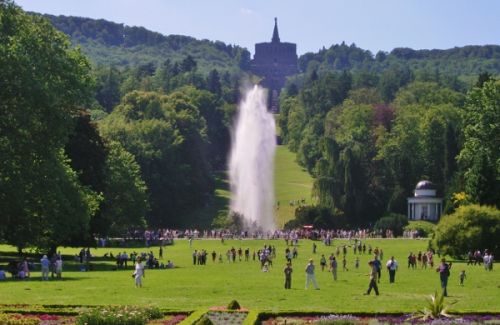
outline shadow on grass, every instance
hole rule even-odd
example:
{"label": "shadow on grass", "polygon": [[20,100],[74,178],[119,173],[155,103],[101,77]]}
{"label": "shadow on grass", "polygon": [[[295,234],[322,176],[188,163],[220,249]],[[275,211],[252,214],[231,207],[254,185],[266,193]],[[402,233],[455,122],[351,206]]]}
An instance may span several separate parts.
{"label": "shadow on grass", "polygon": [[[17,283],[29,285],[31,283],[42,283],[46,282],[49,283],[66,282],[70,282],[75,281],[84,280],[87,278],[81,277],[63,277],[59,279],[55,279],[49,278],[49,280],[42,280],[41,276],[31,276],[30,278],[24,279],[20,279],[9,277],[4,280],[0,281],[0,283],[5,283],[9,282],[13,283],[15,282]],[[25,288],[25,290],[32,290],[29,288]]]}

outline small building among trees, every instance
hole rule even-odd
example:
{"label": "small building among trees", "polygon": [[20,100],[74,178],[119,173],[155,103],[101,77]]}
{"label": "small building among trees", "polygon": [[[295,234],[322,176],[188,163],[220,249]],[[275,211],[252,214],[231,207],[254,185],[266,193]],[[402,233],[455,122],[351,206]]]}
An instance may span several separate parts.
{"label": "small building among trees", "polygon": [[418,183],[414,191],[414,197],[408,197],[408,220],[419,220],[438,221],[442,213],[443,205],[443,199],[437,196],[437,190],[435,185],[431,181],[423,180]]}

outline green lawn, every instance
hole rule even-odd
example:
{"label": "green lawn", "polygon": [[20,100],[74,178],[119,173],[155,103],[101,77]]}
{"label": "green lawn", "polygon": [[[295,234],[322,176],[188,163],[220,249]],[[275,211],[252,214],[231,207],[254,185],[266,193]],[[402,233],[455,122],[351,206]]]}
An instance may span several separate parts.
{"label": "green lawn", "polygon": [[[172,259],[179,268],[171,270],[147,270],[143,289],[136,289],[131,277],[132,269],[112,271],[113,262],[100,260],[92,263],[100,271],[84,272],[77,271],[75,262],[65,261],[64,281],[40,282],[40,272],[33,272],[32,279],[25,281],[0,281],[0,301],[4,304],[126,304],[142,305],[151,304],[174,310],[192,310],[223,305],[236,298],[246,308],[273,311],[299,310],[303,311],[352,312],[412,312],[423,307],[425,298],[439,288],[438,274],[432,270],[407,270],[406,257],[410,251],[415,252],[426,248],[427,242],[423,240],[367,240],[367,244],[380,247],[384,250],[384,261],[393,254],[400,263],[400,269],[397,273],[395,284],[389,285],[387,272],[383,270],[380,288],[381,296],[363,296],[368,284],[368,254],[361,256],[361,269],[355,269],[353,252],[350,248],[347,256],[349,271],[339,270],[338,281],[334,282],[330,273],[319,270],[319,259],[322,254],[328,255],[334,251],[334,247],[327,247],[318,241],[318,253],[313,256],[311,240],[299,241],[299,258],[293,262],[294,271],[291,290],[283,290],[284,240],[228,240],[223,244],[218,240],[195,240],[191,249],[187,240],[178,239],[173,246],[166,246],[164,260]],[[489,273],[479,266],[469,266],[458,262],[453,265],[450,280],[448,302],[457,302],[452,309],[463,312],[500,312],[500,277],[497,269]],[[228,263],[224,254],[224,263],[209,261],[207,266],[192,266],[191,252],[196,248],[223,253],[233,246],[256,250],[266,244],[276,245],[277,255],[274,265],[268,273],[261,272],[257,261]],[[304,268],[309,257],[314,257],[317,264],[317,280],[321,290],[304,290]],[[0,264],[4,266],[6,255],[15,251],[12,247],[0,246]],[[463,287],[458,286],[458,272],[463,269],[467,271],[468,277]],[[100,249],[92,249],[92,253],[99,257],[110,251],[117,253],[119,249]],[[62,249],[63,254],[70,256],[77,253],[78,249]],[[335,240],[335,246],[345,242]],[[153,252],[157,253],[159,248],[153,247]],[[144,248],[135,251],[148,251]],[[134,249],[126,249],[130,253]]]}
{"label": "green lawn", "polygon": [[275,170],[275,184],[276,200],[279,201],[280,205],[276,212],[276,217],[278,226],[281,227],[289,220],[294,218],[294,215],[297,205],[291,206],[290,201],[305,199],[307,204],[311,204],[311,199],[312,179],[308,172],[298,165],[295,161],[296,157],[295,153],[290,152],[286,146],[278,146],[276,151]]}

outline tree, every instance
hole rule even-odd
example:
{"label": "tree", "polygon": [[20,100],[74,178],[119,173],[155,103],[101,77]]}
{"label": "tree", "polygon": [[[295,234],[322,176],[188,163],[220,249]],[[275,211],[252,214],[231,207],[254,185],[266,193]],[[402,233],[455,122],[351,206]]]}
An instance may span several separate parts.
{"label": "tree", "polygon": [[90,115],[87,111],[82,110],[76,118],[76,125],[71,133],[65,146],[65,152],[70,161],[71,168],[77,172],[79,180],[83,185],[88,186],[94,191],[99,193],[104,191],[104,170],[106,158],[108,151],[105,144],[98,131],[95,123],[91,122]]}
{"label": "tree", "polygon": [[376,178],[373,158],[375,154],[375,141],[373,129],[374,109],[368,105],[358,105],[347,99],[343,105],[330,111],[325,119],[325,133],[322,142],[322,157],[316,165],[315,173],[316,178],[313,190],[321,205],[333,209],[342,210],[350,225],[368,224],[382,213],[384,206],[379,203],[376,186],[372,183]]}
{"label": "tree", "polygon": [[471,197],[472,201],[477,203],[494,205],[500,208],[500,94],[500,81],[490,81],[484,83],[482,88],[475,87],[468,93],[465,108],[463,112],[464,126],[464,144],[458,158],[464,176],[466,193]]}
{"label": "tree", "polygon": [[212,171],[209,157],[206,121],[200,112],[201,108],[197,106],[197,97],[188,95],[193,89],[188,87],[175,92],[169,95],[164,95],[154,92],[143,92],[135,91],[124,96],[121,103],[106,119],[102,120],[100,127],[103,136],[107,139],[119,142],[126,150],[134,155],[140,167],[142,176],[148,188],[151,208],[147,216],[148,224],[154,226],[176,226],[187,211],[205,204],[212,194],[214,186]]}
{"label": "tree", "polygon": [[191,72],[191,71],[196,69],[197,65],[197,63],[191,55],[187,55],[182,61],[180,65],[181,71],[184,72]]}
{"label": "tree", "polygon": [[220,79],[220,76],[217,70],[213,68],[208,75],[207,80],[207,82],[208,90],[212,93],[219,97],[221,96],[222,92],[222,87]]}
{"label": "tree", "polygon": [[119,103],[121,94],[120,93],[120,88],[121,78],[120,74],[118,70],[112,67],[109,67],[105,69],[98,69],[96,72],[96,93],[95,97],[98,103],[103,107],[106,112],[111,112],[114,107]]}
{"label": "tree", "polygon": [[431,82],[414,82],[401,89],[396,95],[394,102],[394,108],[395,119],[385,131],[379,133],[377,140],[377,158],[382,164],[385,178],[386,186],[391,192],[388,204],[388,211],[405,214],[407,206],[406,198],[411,194],[416,183],[422,179],[431,179],[439,188],[439,192],[448,194],[451,183],[456,174],[456,166],[455,159],[460,147],[460,133],[462,122],[460,115],[460,106],[463,101],[463,95],[452,90]]}
{"label": "tree", "polygon": [[73,127],[74,119],[82,105],[88,103],[91,97],[92,81],[89,63],[78,50],[70,49],[70,44],[64,35],[54,29],[46,19],[36,16],[28,15],[10,1],[0,1],[0,88],[0,157],[0,220],[0,236],[21,249],[28,246],[49,248],[75,240],[82,234],[87,234],[88,219],[95,209],[99,198],[87,188],[80,185],[76,176],[69,166],[62,150]]}
{"label": "tree", "polygon": [[408,225],[408,221],[407,216],[393,213],[389,213],[378,220],[375,224],[374,228],[382,232],[382,234],[385,238],[385,230],[391,230],[394,236],[402,236],[404,228]]}
{"label": "tree", "polygon": [[323,206],[300,206],[295,211],[295,219],[288,221],[285,225],[285,229],[296,229],[305,225],[313,225],[313,227],[317,229],[322,228],[344,228],[346,225],[346,220],[344,216],[341,211],[337,210],[333,210]]}
{"label": "tree", "polygon": [[450,255],[457,258],[461,258],[465,256],[468,251],[479,249],[487,249],[497,257],[500,252],[500,222],[500,210],[490,206],[469,205],[465,205],[459,207],[453,214],[445,216],[441,219],[436,228],[434,236],[432,240],[432,245],[442,254]]}
{"label": "tree", "polygon": [[46,157],[44,161],[37,164],[35,172],[23,172],[24,187],[14,192],[17,196],[14,201],[6,201],[1,204],[9,209],[2,217],[3,238],[9,243],[17,247],[19,251],[28,247],[32,247],[55,252],[57,246],[64,245],[77,245],[88,241],[88,230],[90,218],[98,209],[101,197],[87,187],[81,185],[76,174],[70,167],[61,150],[52,157]]}
{"label": "tree", "polygon": [[105,174],[105,183],[102,219],[105,221],[99,229],[98,235],[110,235],[122,236],[130,229],[143,229],[146,225],[145,219],[148,206],[148,201],[145,182],[141,178],[140,168],[133,155],[128,152],[117,142],[111,142],[109,145],[109,153],[106,159]]}
{"label": "tree", "polygon": [[[76,118],[76,125],[65,146],[65,152],[68,156],[71,168],[76,172],[80,183],[95,192],[103,194],[105,190],[104,182],[105,180],[105,165],[109,149],[106,146],[104,141],[99,134],[96,124],[90,121],[90,114],[86,111],[82,110]],[[105,234],[106,229],[108,229],[108,221],[103,219],[102,213],[101,209],[97,209],[94,214],[90,216],[90,225],[88,233],[90,239],[95,234]]]}
{"label": "tree", "polygon": [[413,75],[411,71],[407,65],[399,66],[392,66],[388,69],[382,72],[379,81],[378,85],[378,89],[381,95],[382,99],[388,102],[392,101],[394,99],[395,95],[399,89],[409,83],[413,79]]}
{"label": "tree", "polygon": [[278,125],[281,132],[280,133],[283,143],[288,144],[290,150],[296,152],[300,141],[301,134],[305,121],[305,111],[299,104],[297,97],[290,97],[283,94],[280,97],[280,114],[278,118]]}

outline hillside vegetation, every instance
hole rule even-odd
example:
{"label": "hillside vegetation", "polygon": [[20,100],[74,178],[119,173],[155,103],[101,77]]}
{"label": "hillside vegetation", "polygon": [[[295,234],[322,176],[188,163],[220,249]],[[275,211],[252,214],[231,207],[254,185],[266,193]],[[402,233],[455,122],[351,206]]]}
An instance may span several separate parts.
{"label": "hillside vegetation", "polygon": [[250,53],[245,49],[238,46],[228,45],[220,41],[198,40],[192,37],[179,35],[170,35],[166,36],[159,33],[148,30],[143,27],[129,26],[108,21],[101,19],[97,20],[88,18],[65,16],[44,15],[58,29],[70,37],[73,44],[81,46],[84,52],[95,65],[133,66],[152,62],[158,65],[166,60],[179,61],[190,54],[198,63],[200,70],[208,73],[209,69],[228,70],[237,70],[241,68],[247,68],[250,60]]}

